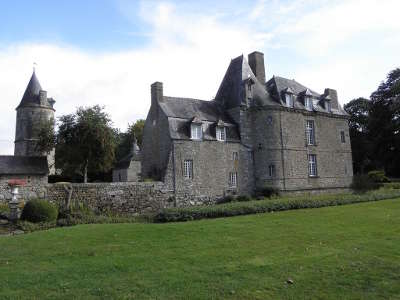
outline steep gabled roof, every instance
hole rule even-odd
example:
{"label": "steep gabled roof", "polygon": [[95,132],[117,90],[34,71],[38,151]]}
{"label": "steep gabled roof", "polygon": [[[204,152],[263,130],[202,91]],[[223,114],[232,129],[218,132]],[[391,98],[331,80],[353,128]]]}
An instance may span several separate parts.
{"label": "steep gabled roof", "polygon": [[253,84],[252,89],[252,97],[255,104],[260,106],[269,105],[277,105],[276,101],[273,101],[265,87],[265,83],[261,83],[256,77],[253,72],[245,57],[242,55],[232,60],[221,83],[215,99],[225,107],[228,109],[239,106],[246,103],[245,94],[245,87],[244,82],[250,79]]}
{"label": "steep gabled roof", "polygon": [[48,168],[47,157],[43,156],[39,157],[25,156],[0,156],[0,174],[3,175],[44,175],[48,174]]}
{"label": "steep gabled roof", "polygon": [[281,95],[282,91],[284,91],[289,88],[294,94],[298,95],[306,91],[310,95],[315,96],[313,97],[318,97],[322,96],[318,93],[317,93],[303,85],[299,83],[293,79],[292,80],[277,76],[275,76],[268,82],[273,81],[274,81],[277,89],[278,94]]}

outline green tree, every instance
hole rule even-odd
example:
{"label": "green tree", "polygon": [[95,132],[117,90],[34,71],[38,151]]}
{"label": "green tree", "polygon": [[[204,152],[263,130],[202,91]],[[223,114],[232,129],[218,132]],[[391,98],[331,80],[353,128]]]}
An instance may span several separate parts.
{"label": "green tree", "polygon": [[371,103],[369,111],[368,129],[368,133],[372,148],[374,166],[378,169],[381,168],[385,170],[388,175],[395,176],[400,176],[400,155],[399,157],[400,146],[400,69],[398,68],[389,73],[385,81],[381,83],[376,91],[371,94]]}
{"label": "green tree", "polygon": [[75,114],[66,115],[59,118],[59,128],[57,136],[56,157],[57,168],[61,168],[64,174],[70,175],[77,173],[83,176],[83,181],[86,183],[88,179],[88,173],[107,172],[112,168],[112,164],[114,160],[116,143],[115,134],[109,115],[105,112],[103,107],[97,105],[86,108],[79,107]]}
{"label": "green tree", "polygon": [[142,143],[143,134],[143,130],[145,121],[146,120],[140,119],[133,124],[128,124],[128,127],[126,132],[121,133],[117,133],[118,145],[116,151],[116,161],[118,161],[130,153],[133,143],[135,139],[136,138],[138,146],[141,147]]}
{"label": "green tree", "polygon": [[37,131],[37,136],[38,140],[35,146],[35,150],[39,152],[48,154],[55,148],[56,144],[55,124],[55,120],[52,118],[48,120],[42,120],[39,125]]}

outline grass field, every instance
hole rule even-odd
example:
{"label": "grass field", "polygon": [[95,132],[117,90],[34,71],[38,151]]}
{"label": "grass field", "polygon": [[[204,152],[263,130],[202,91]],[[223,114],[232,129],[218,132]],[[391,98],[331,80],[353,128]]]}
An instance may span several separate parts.
{"label": "grass field", "polygon": [[[338,299],[400,299],[400,199],[350,205],[312,209],[296,210],[274,213],[180,223],[154,224],[110,224],[86,225],[48,230],[20,236],[0,238],[0,298],[81,299],[111,298],[128,299]],[[293,280],[293,284],[286,283],[289,278]]]}

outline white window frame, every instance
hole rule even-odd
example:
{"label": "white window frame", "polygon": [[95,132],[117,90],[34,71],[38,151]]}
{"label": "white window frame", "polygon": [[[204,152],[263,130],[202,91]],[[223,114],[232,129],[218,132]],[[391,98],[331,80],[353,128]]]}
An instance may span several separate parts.
{"label": "white window frame", "polygon": [[183,167],[183,177],[186,179],[193,179],[193,160],[184,160]]}
{"label": "white window frame", "polygon": [[308,157],[308,161],[309,177],[316,177],[317,175],[317,159],[315,154],[309,154]]}
{"label": "white window frame", "polygon": [[226,127],[222,126],[217,126],[216,129],[216,139],[219,141],[226,141]]}
{"label": "white window frame", "polygon": [[237,186],[237,172],[230,172],[229,175],[229,187],[234,188],[238,187]]}
{"label": "white window frame", "polygon": [[315,137],[315,125],[314,120],[306,120],[306,133],[307,145],[314,145],[316,144]]}
{"label": "white window frame", "polygon": [[306,96],[305,99],[305,106],[307,110],[312,111],[313,109],[313,101],[312,97]]}
{"label": "white window frame", "polygon": [[275,177],[275,165],[273,164],[271,164],[268,166],[269,176],[271,178]]}
{"label": "white window frame", "polygon": [[191,124],[191,139],[194,140],[201,140],[202,138],[203,133],[202,130],[202,124],[201,124],[193,123],[195,124]]}
{"label": "white window frame", "polygon": [[325,104],[327,112],[331,112],[331,102],[330,101],[326,101]]}
{"label": "white window frame", "polygon": [[286,93],[285,96],[285,102],[287,107],[293,107],[294,105],[294,99],[293,101],[294,96],[292,94],[288,93]]}

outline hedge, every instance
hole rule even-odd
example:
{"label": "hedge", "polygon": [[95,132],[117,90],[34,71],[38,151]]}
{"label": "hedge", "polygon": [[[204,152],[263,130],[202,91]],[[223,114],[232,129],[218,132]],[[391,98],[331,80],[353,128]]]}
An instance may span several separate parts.
{"label": "hedge", "polygon": [[261,213],[282,211],[295,209],[316,208],[364,202],[375,201],[400,197],[400,190],[392,189],[383,189],[362,194],[336,194],[313,196],[306,196],[282,198],[259,200],[254,200],[246,202],[233,202],[224,204],[205,206],[197,206],[182,208],[174,208],[164,209],[154,216],[153,221],[157,223],[170,222],[176,222],[196,220],[207,218],[211,218],[228,217],[242,215]]}

